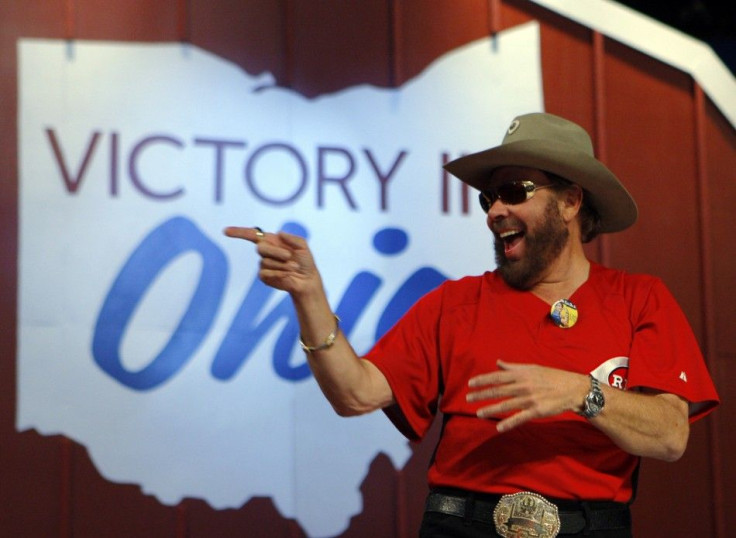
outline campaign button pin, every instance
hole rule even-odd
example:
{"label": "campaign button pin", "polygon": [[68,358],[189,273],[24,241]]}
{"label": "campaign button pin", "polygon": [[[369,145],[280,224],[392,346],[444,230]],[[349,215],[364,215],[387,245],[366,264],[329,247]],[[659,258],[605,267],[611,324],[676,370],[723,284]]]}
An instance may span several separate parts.
{"label": "campaign button pin", "polygon": [[556,325],[561,328],[571,328],[576,324],[578,317],[578,311],[576,306],[570,301],[565,299],[561,299],[552,304],[549,315],[555,324]]}

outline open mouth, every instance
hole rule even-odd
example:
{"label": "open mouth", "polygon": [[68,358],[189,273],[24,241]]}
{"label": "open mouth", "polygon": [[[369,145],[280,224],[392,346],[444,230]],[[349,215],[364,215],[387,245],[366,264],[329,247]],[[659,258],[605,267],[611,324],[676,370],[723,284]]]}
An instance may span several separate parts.
{"label": "open mouth", "polygon": [[499,237],[504,245],[504,252],[507,256],[511,254],[521,242],[525,235],[525,231],[518,229],[509,229],[511,230],[506,230],[499,233]]}

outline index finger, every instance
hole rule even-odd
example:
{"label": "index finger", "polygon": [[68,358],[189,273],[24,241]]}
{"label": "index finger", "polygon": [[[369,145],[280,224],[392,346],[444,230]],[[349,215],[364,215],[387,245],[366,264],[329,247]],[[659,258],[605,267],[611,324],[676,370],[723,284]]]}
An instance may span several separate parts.
{"label": "index finger", "polygon": [[243,227],[229,226],[224,229],[224,234],[229,237],[243,239],[253,243],[257,243],[265,238],[265,233],[258,227]]}

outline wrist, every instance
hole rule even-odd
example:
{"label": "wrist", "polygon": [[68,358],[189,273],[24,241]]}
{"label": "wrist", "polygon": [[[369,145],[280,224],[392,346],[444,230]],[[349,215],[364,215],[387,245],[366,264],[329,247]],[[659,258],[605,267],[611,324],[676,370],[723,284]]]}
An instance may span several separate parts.
{"label": "wrist", "polygon": [[309,345],[305,343],[302,334],[299,338],[299,343],[303,351],[308,355],[318,351],[326,350],[334,344],[340,329],[340,318],[335,314],[333,314],[334,322],[335,323],[334,328],[321,342],[315,345]]}
{"label": "wrist", "polygon": [[584,374],[579,376],[579,380],[575,387],[574,393],[572,397],[572,411],[579,415],[584,411],[584,400],[590,390],[590,377]]}
{"label": "wrist", "polygon": [[298,288],[289,292],[295,307],[297,310],[314,311],[326,310],[327,312],[331,311],[321,279],[318,278],[304,283]]}
{"label": "wrist", "polygon": [[581,408],[577,413],[587,419],[591,419],[597,417],[602,411],[605,405],[605,398],[599,381],[591,375],[589,377],[589,389],[583,398]]}

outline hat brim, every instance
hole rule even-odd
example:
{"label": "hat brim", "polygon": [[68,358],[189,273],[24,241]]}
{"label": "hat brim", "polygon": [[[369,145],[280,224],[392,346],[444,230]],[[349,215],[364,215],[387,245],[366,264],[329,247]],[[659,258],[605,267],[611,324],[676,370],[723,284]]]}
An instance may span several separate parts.
{"label": "hat brim", "polygon": [[491,174],[494,169],[505,166],[518,166],[538,169],[558,175],[582,187],[586,192],[592,205],[599,214],[601,221],[601,232],[606,233],[621,231],[634,224],[638,216],[638,211],[635,201],[623,185],[609,169],[598,160],[585,153],[571,149],[568,145],[548,140],[520,140],[459,158],[448,163],[443,167],[449,172],[480,191],[489,186]]}

